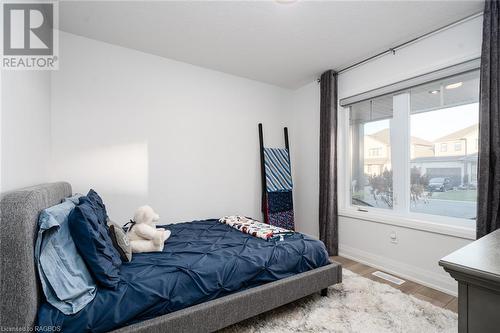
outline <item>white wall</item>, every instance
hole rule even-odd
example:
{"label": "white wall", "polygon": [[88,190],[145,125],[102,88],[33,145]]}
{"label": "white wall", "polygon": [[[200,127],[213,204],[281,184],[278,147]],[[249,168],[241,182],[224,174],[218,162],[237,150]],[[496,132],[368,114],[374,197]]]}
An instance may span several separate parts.
{"label": "white wall", "polygon": [[49,180],[50,138],[50,73],[46,71],[1,71],[1,120],[0,124],[1,160],[1,192],[45,182]]}
{"label": "white wall", "polygon": [[[339,225],[340,254],[390,271],[453,294],[456,292],[456,283],[438,264],[439,258],[469,243],[470,240],[369,221],[354,219],[340,216]],[[480,56],[481,40],[482,18],[478,17],[425,39],[400,50],[394,55],[388,55],[343,73],[339,77],[339,98],[343,98],[447,66],[462,62]],[[296,215],[301,219],[302,229],[318,236],[318,185],[319,99],[319,85],[314,82],[295,91],[293,98],[293,131],[300,134],[300,142],[295,143],[293,154],[296,191]],[[389,233],[396,232],[399,240],[398,244],[390,244]],[[300,144],[300,153],[297,151]]]}
{"label": "white wall", "polygon": [[319,206],[318,201],[319,197],[319,132],[320,116],[319,112],[320,104],[319,98],[320,98],[319,86],[317,82],[313,82],[295,91],[293,96],[292,121],[290,131],[290,145],[294,186],[294,204],[295,222],[297,230],[319,238]]}
{"label": "white wall", "polygon": [[257,124],[262,121],[265,132],[265,141],[268,146],[284,146],[283,128],[287,123],[291,91],[175,61],[65,33],[60,33],[60,70],[52,73],[52,114],[53,180],[66,180],[72,183],[75,191],[85,192],[92,186],[105,198],[111,218],[119,222],[127,222],[138,205],[149,204],[160,214],[164,223],[223,216],[227,214],[242,214],[260,217],[260,168]]}

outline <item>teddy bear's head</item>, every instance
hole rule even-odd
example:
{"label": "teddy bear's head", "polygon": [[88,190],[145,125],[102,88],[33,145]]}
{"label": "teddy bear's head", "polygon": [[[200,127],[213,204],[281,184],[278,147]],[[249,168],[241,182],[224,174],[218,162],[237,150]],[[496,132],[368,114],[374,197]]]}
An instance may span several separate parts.
{"label": "teddy bear's head", "polygon": [[146,205],[146,206],[139,207],[136,211],[134,215],[134,222],[137,224],[146,223],[144,224],[155,225],[159,220],[159,216],[151,207]]}

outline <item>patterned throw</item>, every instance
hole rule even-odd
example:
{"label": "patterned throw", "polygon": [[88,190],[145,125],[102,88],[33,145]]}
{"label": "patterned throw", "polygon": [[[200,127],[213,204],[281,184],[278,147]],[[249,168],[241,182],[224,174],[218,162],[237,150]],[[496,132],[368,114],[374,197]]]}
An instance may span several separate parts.
{"label": "patterned throw", "polygon": [[283,227],[284,228],[289,229],[293,229],[294,225],[293,223],[294,219],[294,217],[293,210],[290,210],[286,211],[273,213],[269,213],[269,222],[270,220],[273,225],[278,225]]}
{"label": "patterned throw", "polygon": [[292,230],[294,230],[294,215],[293,211],[292,182],[290,160],[288,149],[268,148],[264,148],[264,156],[266,179],[266,186],[264,214],[265,222],[270,225]]}
{"label": "patterned throw", "polygon": [[290,211],[293,210],[293,204],[292,191],[282,191],[278,192],[267,192],[267,196],[269,204],[269,210],[268,210],[270,214],[280,212]]}
{"label": "patterned throw", "polygon": [[235,229],[247,234],[266,240],[278,240],[282,241],[287,236],[295,234],[293,231],[273,226],[250,219],[246,217],[240,216],[225,216],[218,221],[222,223],[226,224]]}

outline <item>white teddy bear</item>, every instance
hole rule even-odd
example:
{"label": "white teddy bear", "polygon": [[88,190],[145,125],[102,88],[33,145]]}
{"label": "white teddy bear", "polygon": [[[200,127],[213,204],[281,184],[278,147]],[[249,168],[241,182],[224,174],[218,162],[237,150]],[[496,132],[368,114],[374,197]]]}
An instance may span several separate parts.
{"label": "white teddy bear", "polygon": [[163,251],[165,241],[170,237],[171,233],[170,231],[163,228],[156,228],[156,225],[159,220],[159,215],[155,213],[153,209],[149,206],[142,206],[135,211],[133,224],[128,231],[128,236],[133,254],[134,253],[149,252],[159,252]]}

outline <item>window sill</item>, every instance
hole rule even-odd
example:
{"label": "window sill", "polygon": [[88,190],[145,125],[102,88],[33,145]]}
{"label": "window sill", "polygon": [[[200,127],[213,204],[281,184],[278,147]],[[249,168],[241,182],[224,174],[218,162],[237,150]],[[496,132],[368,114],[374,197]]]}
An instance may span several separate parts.
{"label": "window sill", "polygon": [[[402,227],[450,236],[466,239],[475,240],[476,238],[475,221],[474,223],[474,227],[452,224],[452,222],[433,221],[432,217],[428,219],[424,219],[419,216],[418,218],[394,214],[390,214],[370,211],[370,212],[359,211],[353,207],[349,209],[339,209],[339,216],[374,222]],[[460,221],[464,224],[471,221],[456,219],[450,219],[450,221],[456,220]]]}

